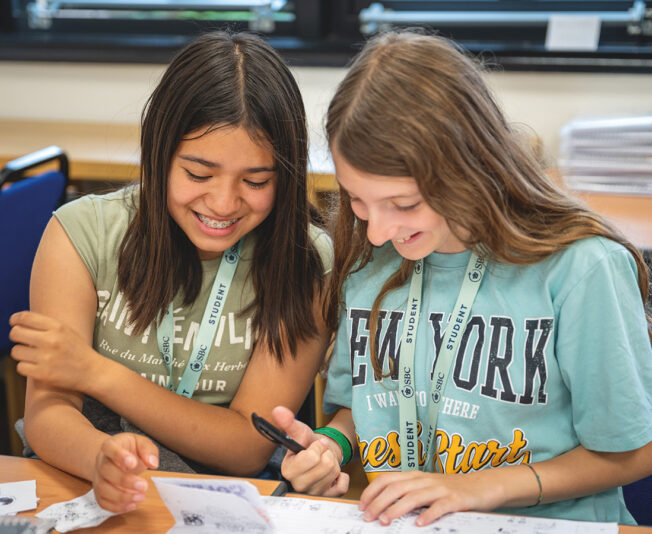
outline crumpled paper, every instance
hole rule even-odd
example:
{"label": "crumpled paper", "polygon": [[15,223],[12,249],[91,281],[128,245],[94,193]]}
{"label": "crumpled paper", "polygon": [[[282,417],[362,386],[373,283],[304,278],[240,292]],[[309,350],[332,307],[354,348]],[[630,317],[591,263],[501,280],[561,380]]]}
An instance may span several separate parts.
{"label": "crumpled paper", "polygon": [[109,518],[118,514],[105,510],[100,507],[95,498],[93,489],[87,493],[72,500],[54,504],[35,515],[39,518],[43,518],[52,519],[56,521],[55,527],[58,532],[63,533],[82,528],[93,527],[99,525]]}

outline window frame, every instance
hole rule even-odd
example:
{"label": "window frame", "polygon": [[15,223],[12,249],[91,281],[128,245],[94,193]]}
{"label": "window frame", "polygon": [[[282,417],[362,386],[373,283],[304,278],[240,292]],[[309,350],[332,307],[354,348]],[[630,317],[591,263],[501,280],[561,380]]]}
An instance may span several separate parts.
{"label": "window frame", "polygon": [[[596,51],[546,51],[542,38],[546,26],[534,29],[527,26],[503,29],[481,24],[470,25],[450,24],[433,27],[426,25],[426,30],[453,38],[470,53],[481,55],[490,68],[514,70],[593,72],[629,72],[652,73],[652,35],[629,35],[622,30],[603,29],[603,36]],[[150,32],[123,30],[119,32],[77,31],[63,29],[40,32],[26,29],[24,14],[17,6],[31,0],[0,0],[0,39],[0,60],[77,61],[135,63],[168,63],[174,53],[202,31],[224,25],[192,23],[176,25],[182,30],[175,29],[175,24],[157,25],[165,30],[156,31],[153,24]],[[292,65],[344,67],[359,49],[366,36],[360,30],[359,12],[371,4],[370,0],[294,0],[296,22],[287,26],[287,33],[262,34]],[[385,4],[424,7],[453,8],[481,6],[535,8],[543,6],[563,6],[565,10],[575,11],[588,6],[613,9],[628,4],[633,4],[634,0],[386,0]],[[646,7],[650,34],[652,34],[652,2],[647,2]],[[20,13],[23,18],[11,24],[7,20],[6,13]],[[226,26],[236,30],[248,29],[242,24],[233,23]]]}

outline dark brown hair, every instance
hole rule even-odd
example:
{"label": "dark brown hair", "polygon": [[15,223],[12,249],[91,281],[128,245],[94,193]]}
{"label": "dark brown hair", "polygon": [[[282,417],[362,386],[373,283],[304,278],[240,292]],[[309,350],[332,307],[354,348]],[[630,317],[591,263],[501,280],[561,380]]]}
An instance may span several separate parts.
{"label": "dark brown hair", "polygon": [[[556,186],[507,123],[484,82],[479,67],[445,39],[412,32],[391,32],[373,38],[356,58],[337,90],[328,110],[327,133],[330,145],[353,167],[372,174],[413,177],[427,203],[448,222],[450,228],[466,247],[495,261],[516,264],[535,263],[585,237],[604,236],[624,245],[636,260],[640,292],[644,303],[649,295],[649,274],[640,252],[606,221]],[[369,263],[373,248],[366,238],[367,222],[354,217],[347,192],[341,189],[334,233],[334,266],[325,313],[330,327],[336,328],[340,316],[342,286],[347,276]],[[380,303],[385,295],[408,280],[414,262],[403,260],[401,267],[387,280],[373,304],[370,320],[371,355],[376,355],[375,342]],[[382,374],[376,358],[371,357],[376,373]]]}
{"label": "dark brown hair", "polygon": [[312,305],[323,287],[323,267],[318,253],[309,237],[310,206],[307,197],[307,133],[304,106],[295,80],[280,56],[261,39],[253,35],[215,32],[203,35],[180,51],[170,64],[148,102],[142,116],[140,189],[139,204],[120,247],[118,283],[129,302],[134,331],[141,332],[160,317],[178,292],[183,291],[185,305],[194,302],[201,288],[202,268],[196,248],[169,214],[167,207],[168,174],[172,158],[180,142],[189,134],[203,128],[207,131],[224,126],[244,127],[254,139],[261,138],[272,147],[278,172],[275,208],[254,231],[257,237],[251,271],[256,300],[244,312],[254,309],[252,321],[258,344],[263,341],[280,362],[286,346],[294,356],[298,341],[316,334]]}

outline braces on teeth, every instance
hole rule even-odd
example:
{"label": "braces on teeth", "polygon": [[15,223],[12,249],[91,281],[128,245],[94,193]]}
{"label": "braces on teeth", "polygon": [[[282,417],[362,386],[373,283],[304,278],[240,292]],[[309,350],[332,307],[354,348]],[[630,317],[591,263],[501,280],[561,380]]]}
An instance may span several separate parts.
{"label": "braces on teeth", "polygon": [[208,218],[198,213],[199,220],[211,228],[222,228],[220,229],[226,228],[231,225],[235,223],[237,219],[226,221],[216,221]]}

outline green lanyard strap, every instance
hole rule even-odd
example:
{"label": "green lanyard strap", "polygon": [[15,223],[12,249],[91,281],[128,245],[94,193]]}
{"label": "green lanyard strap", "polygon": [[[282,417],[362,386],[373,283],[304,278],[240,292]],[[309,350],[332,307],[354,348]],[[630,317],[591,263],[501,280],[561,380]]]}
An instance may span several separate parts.
{"label": "green lanyard strap", "polygon": [[[219,268],[214,281],[195,342],[194,342],[190,358],[175,393],[191,398],[202,373],[206,359],[211,348],[227,297],[240,257],[244,238],[223,253]],[[172,372],[174,329],[174,307],[171,301],[168,311],[162,318],[157,330],[157,338],[159,351],[168,370],[169,376],[168,389],[174,391]]]}
{"label": "green lanyard strap", "polygon": [[[416,336],[419,321],[422,293],[424,262],[421,258],[415,262],[410,284],[407,307],[404,321],[398,365],[400,378],[399,395],[400,440],[401,450],[401,471],[419,469],[417,426],[417,415],[414,367]],[[476,296],[486,269],[485,260],[472,253],[468,262],[460,291],[450,319],[444,333],[442,344],[436,361],[431,384],[430,400],[428,408],[428,426],[425,445],[426,459],[425,470],[434,471],[432,463],[427,460],[434,455],[436,426],[442,398],[452,363],[458,350],[460,341],[470,315],[470,311]]]}

